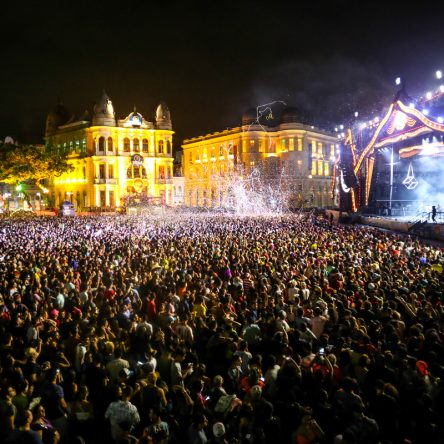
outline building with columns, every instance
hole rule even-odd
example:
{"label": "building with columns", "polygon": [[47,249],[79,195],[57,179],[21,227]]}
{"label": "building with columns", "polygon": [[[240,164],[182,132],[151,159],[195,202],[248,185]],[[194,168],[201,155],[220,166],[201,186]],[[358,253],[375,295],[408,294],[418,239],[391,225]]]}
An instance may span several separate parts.
{"label": "building with columns", "polygon": [[245,113],[240,126],[183,141],[183,169],[185,180],[184,200],[186,205],[193,206],[217,207],[230,205],[230,188],[234,180],[242,180],[254,185],[257,181],[247,179],[256,176],[272,187],[278,187],[288,198],[288,205],[292,207],[313,206],[324,207],[333,205],[332,184],[333,167],[337,145],[337,135],[305,123],[307,118],[297,108],[286,107],[280,111],[251,109]]}
{"label": "building with columns", "polygon": [[173,162],[172,143],[173,133],[170,113],[166,104],[162,102],[157,106],[153,121],[147,120],[135,109],[122,119],[116,119],[114,107],[105,91],[95,105],[92,117],[87,111],[80,117],[71,116],[61,102],[47,116],[45,136],[46,142],[49,147],[67,155],[74,171],[50,179],[48,186],[50,201],[57,206],[68,199],[78,208],[102,207],[121,207],[127,197],[147,202],[154,201],[172,205],[173,200]]}

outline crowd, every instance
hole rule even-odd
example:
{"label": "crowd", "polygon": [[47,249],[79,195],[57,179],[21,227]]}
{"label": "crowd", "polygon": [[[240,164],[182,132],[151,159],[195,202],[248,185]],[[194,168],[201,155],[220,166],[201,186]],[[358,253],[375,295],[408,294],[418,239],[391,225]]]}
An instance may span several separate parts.
{"label": "crowd", "polygon": [[408,237],[364,227],[335,225],[331,220],[294,215],[270,217],[243,217],[203,214],[154,218],[119,216],[80,218],[34,218],[0,221],[0,442],[18,443],[232,443],[357,444],[388,443],[440,443],[444,434],[444,368],[443,249]]}

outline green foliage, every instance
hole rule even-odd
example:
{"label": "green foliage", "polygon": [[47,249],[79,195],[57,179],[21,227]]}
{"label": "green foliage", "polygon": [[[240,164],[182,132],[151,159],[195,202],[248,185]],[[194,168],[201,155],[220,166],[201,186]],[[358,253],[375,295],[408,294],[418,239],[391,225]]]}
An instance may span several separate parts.
{"label": "green foliage", "polygon": [[37,183],[42,180],[54,176],[58,176],[64,173],[72,171],[73,167],[68,163],[67,158],[56,151],[42,145],[19,145],[1,142],[0,145],[0,182],[15,184],[19,182],[23,182],[27,180],[33,180]]}

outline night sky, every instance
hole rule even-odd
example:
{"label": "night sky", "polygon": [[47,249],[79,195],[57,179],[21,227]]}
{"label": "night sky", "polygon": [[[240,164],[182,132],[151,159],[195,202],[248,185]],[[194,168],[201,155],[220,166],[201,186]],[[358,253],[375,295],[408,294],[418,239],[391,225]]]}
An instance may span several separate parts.
{"label": "night sky", "polygon": [[238,0],[223,2],[183,2],[121,1],[118,7],[109,2],[53,2],[9,2],[1,7],[0,118],[0,140],[9,135],[22,142],[42,143],[46,116],[60,98],[71,113],[79,115],[86,109],[91,110],[104,88],[113,102],[118,119],[127,116],[135,106],[148,119],[160,100],[165,100],[170,109],[176,134],[174,145],[177,150],[184,139],[237,125],[247,108],[278,99],[311,112],[318,125],[346,123],[356,110],[370,117],[380,114],[396,92],[395,76],[405,76],[410,94],[417,94],[436,84],[435,69],[444,69],[444,3],[418,2],[416,6],[357,1],[258,2]]}

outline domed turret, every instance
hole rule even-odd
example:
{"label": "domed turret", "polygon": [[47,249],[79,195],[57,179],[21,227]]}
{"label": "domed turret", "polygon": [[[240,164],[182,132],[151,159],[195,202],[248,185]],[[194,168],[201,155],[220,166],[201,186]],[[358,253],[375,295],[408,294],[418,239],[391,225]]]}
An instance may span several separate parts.
{"label": "domed turret", "polygon": [[70,114],[62,102],[59,101],[52,111],[48,115],[46,121],[46,125],[45,136],[53,134],[57,131],[58,127],[68,122],[69,118],[70,118]]}
{"label": "domed turret", "polygon": [[103,91],[102,95],[94,107],[94,113],[92,122],[94,126],[116,126],[114,107],[111,101],[104,90]]}
{"label": "domed turret", "polygon": [[257,115],[257,109],[253,108],[249,108],[243,115],[242,118],[242,125],[251,125],[257,123],[258,116]]}
{"label": "domed turret", "polygon": [[172,129],[172,125],[170,112],[168,107],[165,102],[162,101],[157,107],[156,110],[155,121],[156,119],[156,126],[160,129],[165,129],[170,130]]}

